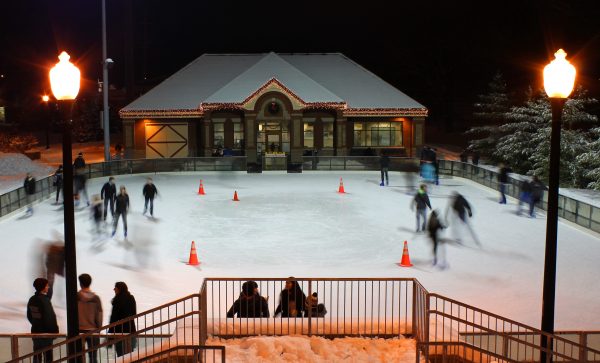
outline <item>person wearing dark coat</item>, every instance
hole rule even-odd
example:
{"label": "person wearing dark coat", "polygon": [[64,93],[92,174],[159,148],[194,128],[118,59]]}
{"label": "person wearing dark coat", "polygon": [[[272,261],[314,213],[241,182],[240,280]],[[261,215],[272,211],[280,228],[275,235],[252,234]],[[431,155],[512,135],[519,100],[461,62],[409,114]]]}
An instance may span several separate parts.
{"label": "person wearing dark coat", "polygon": [[535,218],[535,206],[538,202],[542,200],[544,192],[547,188],[543,182],[536,176],[533,177],[531,184],[531,196],[529,206],[529,214],[531,218]]}
{"label": "person wearing dark coat", "polygon": [[[425,184],[421,184],[419,189],[415,195],[411,203],[411,210],[414,210],[416,205],[416,232],[425,231],[425,227],[427,222],[427,217],[426,210],[428,207],[431,211],[431,205],[427,193],[427,187]],[[421,218],[424,222],[420,223]]]}
{"label": "person wearing dark coat", "polygon": [[105,221],[107,216],[108,208],[109,206],[110,208],[111,215],[114,220],[114,205],[117,193],[115,183],[115,177],[109,177],[109,180],[102,187],[100,196],[104,203],[103,220]]}
{"label": "person wearing dark coat", "polygon": [[[73,173],[74,179],[75,189],[74,193],[79,196],[80,192],[83,192],[87,205],[90,206],[90,202],[89,197],[87,191],[87,179],[85,173],[85,168],[86,164],[82,153],[80,152],[75,160],[73,164]],[[80,202],[76,202],[77,205]]]}
{"label": "person wearing dark coat", "polygon": [[[114,289],[115,295],[112,301],[112,309],[109,324],[111,324],[123,319],[133,316],[137,314],[137,310],[135,298],[128,290],[127,285],[123,282],[116,282]],[[118,340],[124,336],[118,336],[114,339],[118,341],[115,345],[117,356],[121,356],[132,351],[135,348],[136,342],[135,338]],[[136,332],[136,328],[134,320],[131,320],[115,326],[108,329],[108,333],[132,333]]]}
{"label": "person wearing dark coat", "polygon": [[521,206],[524,204],[530,205],[531,201],[532,183],[530,180],[526,180],[521,183],[521,189],[519,197],[519,201],[517,210],[516,214],[519,215],[521,214]]}
{"label": "person wearing dark coat", "polygon": [[240,318],[254,318],[269,317],[270,315],[267,300],[258,293],[258,284],[254,281],[247,281],[242,284],[240,296],[233,304],[227,313],[227,318],[232,318],[236,316]]}
{"label": "person wearing dark coat", "polygon": [[[467,219],[467,214],[470,219],[473,215],[473,212],[471,206],[464,196],[456,191],[452,193],[452,197],[450,201],[450,206],[456,215],[459,219],[462,225],[466,227],[469,231],[477,245],[481,245],[474,231],[471,227],[469,222]],[[461,237],[457,232],[456,238],[457,242],[461,243]],[[447,208],[445,217],[448,221],[448,210]],[[458,232],[458,228],[455,228],[455,231]]]}
{"label": "person wearing dark coat", "polygon": [[287,281],[285,287],[280,294],[279,299],[279,303],[275,311],[274,316],[281,314],[281,318],[288,317],[302,317],[302,313],[304,310],[306,302],[306,295],[304,294],[297,281],[291,280],[294,277],[290,277],[290,280]]}
{"label": "person wearing dark coat", "polygon": [[147,211],[148,207],[148,203],[150,206],[150,215],[153,216],[153,203],[154,199],[158,194],[157,188],[156,187],[153,183],[152,178],[147,178],[147,181],[143,189],[143,195],[145,199],[144,210],[143,214],[145,215]]}
{"label": "person wearing dark coat", "polygon": [[122,217],[123,221],[124,233],[124,237],[127,238],[127,215],[129,208],[129,198],[125,186],[120,186],[120,193],[117,195],[115,205],[115,214],[113,222],[113,229],[112,236],[115,235],[118,224],[119,218]]}
{"label": "person wearing dark coat", "polygon": [[479,162],[480,156],[478,152],[477,151],[473,151],[471,158],[472,158],[472,164],[477,166]]}
{"label": "person wearing dark coat", "polygon": [[499,203],[502,204],[506,204],[506,198],[505,193],[506,187],[509,183],[509,179],[508,175],[511,171],[511,169],[507,167],[503,164],[501,163],[499,166],[498,180],[499,186],[500,195],[500,199]]}
{"label": "person wearing dark coat", "polygon": [[[438,234],[439,230],[446,228],[441,222],[439,214],[436,210],[432,210],[427,227],[428,234],[433,244],[433,265],[437,265],[437,249],[439,241],[439,236]],[[445,267],[445,262],[441,263],[440,267]]]}
{"label": "person wearing dark coat", "polygon": [[[56,316],[50,300],[46,295],[49,288],[48,280],[44,278],[36,278],[33,284],[36,291],[34,295],[29,300],[27,306],[27,317],[31,325],[31,334],[50,333],[58,333],[59,331]],[[36,351],[51,346],[55,338],[32,338],[33,342],[33,350]],[[33,362],[40,363],[43,361],[49,363],[53,361],[52,349],[33,357]]]}
{"label": "person wearing dark coat", "polygon": [[30,174],[32,173],[27,173],[25,180],[23,185],[25,190],[27,203],[27,207],[26,214],[30,215],[33,214],[33,208],[32,206],[33,204],[36,191],[36,179]]}
{"label": "person wearing dark coat", "polygon": [[59,197],[63,182],[63,166],[59,165],[58,169],[55,172],[53,176],[54,180],[53,179],[53,184],[56,188],[56,204],[58,204]]}
{"label": "person wearing dark coat", "polygon": [[380,186],[384,186],[384,175],[385,177],[385,185],[389,185],[389,179],[388,174],[390,162],[390,157],[382,152],[382,154],[380,157],[380,159],[381,181]]}

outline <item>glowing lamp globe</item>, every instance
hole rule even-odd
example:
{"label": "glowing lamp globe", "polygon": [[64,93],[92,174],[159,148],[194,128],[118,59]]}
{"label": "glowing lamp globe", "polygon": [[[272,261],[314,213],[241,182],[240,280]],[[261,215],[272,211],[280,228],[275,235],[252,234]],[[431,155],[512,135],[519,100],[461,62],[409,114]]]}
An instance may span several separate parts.
{"label": "glowing lamp globe", "polygon": [[44,102],[48,102],[49,100],[49,96],[47,95],[43,95],[42,97],[42,101]]}
{"label": "glowing lamp globe", "polygon": [[575,67],[566,60],[566,53],[563,49],[559,49],[555,54],[555,59],[545,67],[543,72],[544,82],[544,88],[549,98],[567,98],[573,90],[576,73]]}
{"label": "glowing lamp globe", "polygon": [[51,69],[49,75],[52,92],[57,100],[74,100],[77,96],[80,86],[80,70],[69,61],[70,57],[64,50],[58,57],[60,61]]}

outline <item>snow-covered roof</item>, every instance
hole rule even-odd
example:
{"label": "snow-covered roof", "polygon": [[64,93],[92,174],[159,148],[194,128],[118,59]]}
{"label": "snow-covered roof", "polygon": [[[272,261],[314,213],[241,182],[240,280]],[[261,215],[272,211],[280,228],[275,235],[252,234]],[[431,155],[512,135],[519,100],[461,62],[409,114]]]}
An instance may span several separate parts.
{"label": "snow-covered roof", "polygon": [[320,54],[277,54],[272,52],[265,54],[207,54],[203,55],[121,110],[121,117],[140,117],[146,113],[151,114],[162,113],[168,116],[183,114],[201,116],[204,108],[217,104],[241,105],[271,82],[275,81],[301,102],[307,105],[314,104],[331,104],[349,114],[368,114],[427,115],[427,109],[422,105],[340,53]]}

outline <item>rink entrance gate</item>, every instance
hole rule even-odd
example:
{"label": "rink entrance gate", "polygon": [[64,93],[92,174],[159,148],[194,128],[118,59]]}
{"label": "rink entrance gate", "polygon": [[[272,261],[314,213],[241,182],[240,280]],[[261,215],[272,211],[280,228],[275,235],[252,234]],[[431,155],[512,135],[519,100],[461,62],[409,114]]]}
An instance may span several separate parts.
{"label": "rink entrance gate", "polygon": [[[253,336],[277,336],[296,335],[319,336],[329,338],[344,337],[413,338],[416,342],[416,363],[422,358],[428,362],[539,362],[541,352],[546,352],[547,362],[600,362],[600,351],[593,349],[576,335],[551,335],[534,328],[440,295],[428,292],[416,279],[404,278],[207,278],[203,283],[200,293],[191,295],[49,347],[54,352],[54,362],[86,360],[89,347],[69,356],[66,349],[69,344],[76,347],[92,336],[100,338],[100,343],[90,349],[97,353],[98,361],[103,362],[115,359],[114,346],[120,344],[125,352],[124,361],[225,362],[225,346],[206,346],[208,338],[239,338]],[[285,289],[286,281],[294,281],[308,298],[316,293],[317,304],[303,309],[299,300],[296,305],[297,317],[284,313],[273,316],[280,303],[285,309],[298,300],[280,294]],[[256,281],[259,294],[265,298],[264,304],[255,306],[246,300],[236,303],[247,280]],[[135,322],[137,332],[129,334],[113,334],[111,328],[129,321]],[[31,353],[10,362],[33,362],[35,354]],[[232,317],[228,313],[232,308],[246,317]],[[541,347],[541,340],[546,340],[548,349]]]}

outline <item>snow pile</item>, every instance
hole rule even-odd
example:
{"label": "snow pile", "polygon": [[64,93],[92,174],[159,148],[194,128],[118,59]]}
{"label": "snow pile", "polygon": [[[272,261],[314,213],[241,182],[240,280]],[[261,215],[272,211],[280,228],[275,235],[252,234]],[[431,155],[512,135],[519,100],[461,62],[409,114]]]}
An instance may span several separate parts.
{"label": "snow pile", "polygon": [[15,153],[0,153],[0,193],[4,193],[22,186],[23,179],[29,171],[31,173],[37,178],[45,177],[51,174],[54,170],[52,167],[33,161],[23,154]]}
{"label": "snow pile", "polygon": [[347,338],[340,338],[331,340],[320,337],[296,336],[285,336],[283,337],[252,337],[241,339],[209,339],[206,345],[225,345],[227,361],[232,362],[337,362],[414,362],[416,349],[414,340],[401,338],[387,339]]}

